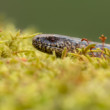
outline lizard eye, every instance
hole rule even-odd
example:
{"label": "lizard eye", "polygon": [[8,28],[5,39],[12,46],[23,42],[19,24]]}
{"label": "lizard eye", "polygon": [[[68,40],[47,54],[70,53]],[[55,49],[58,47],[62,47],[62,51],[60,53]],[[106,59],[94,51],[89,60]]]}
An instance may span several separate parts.
{"label": "lizard eye", "polygon": [[47,37],[46,39],[52,42],[54,42],[58,40],[58,38],[56,37]]}

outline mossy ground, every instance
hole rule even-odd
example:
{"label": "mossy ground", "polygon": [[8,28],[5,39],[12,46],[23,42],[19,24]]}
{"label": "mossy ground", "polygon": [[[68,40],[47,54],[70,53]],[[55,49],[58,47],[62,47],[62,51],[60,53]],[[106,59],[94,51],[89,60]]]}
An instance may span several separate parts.
{"label": "mossy ground", "polygon": [[51,55],[45,54],[36,50],[32,45],[32,37],[35,34],[29,34],[29,31],[22,31],[21,33],[12,26],[6,26],[0,33],[0,110],[110,110],[110,58],[98,58],[81,55],[73,55],[73,57],[56,58],[55,55]]}

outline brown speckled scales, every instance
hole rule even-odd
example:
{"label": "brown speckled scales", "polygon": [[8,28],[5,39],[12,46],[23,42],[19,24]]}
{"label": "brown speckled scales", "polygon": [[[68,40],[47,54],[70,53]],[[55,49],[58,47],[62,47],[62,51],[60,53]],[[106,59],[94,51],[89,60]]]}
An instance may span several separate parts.
{"label": "brown speckled scales", "polygon": [[[96,44],[95,49],[98,48],[102,49],[102,44],[97,42],[90,42],[89,44],[85,41],[81,41],[81,39],[79,38],[71,37],[62,35],[54,34],[40,34],[38,35],[37,35],[33,38],[32,43],[35,48],[45,53],[52,54],[54,50],[55,52],[57,57],[61,57],[62,53],[62,52],[66,46],[66,49],[67,47],[68,52],[73,52],[74,54],[74,52],[77,48],[81,48],[84,47],[84,48],[90,44]],[[105,43],[104,48],[106,48],[110,49],[110,45],[109,44],[106,44]],[[99,53],[94,53],[96,57],[97,55],[97,57],[101,54]]]}

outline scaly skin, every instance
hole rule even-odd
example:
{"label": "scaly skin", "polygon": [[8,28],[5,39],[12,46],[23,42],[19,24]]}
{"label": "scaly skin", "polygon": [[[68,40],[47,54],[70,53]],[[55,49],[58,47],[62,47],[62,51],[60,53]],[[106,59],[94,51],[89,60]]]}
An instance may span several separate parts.
{"label": "scaly skin", "polygon": [[[81,39],[79,38],[71,37],[62,35],[54,34],[41,34],[37,35],[33,38],[32,43],[35,48],[45,53],[52,54],[54,50],[55,52],[57,57],[61,57],[62,53],[62,52],[66,46],[68,52],[70,52],[75,53],[73,52],[77,50],[77,48],[81,48],[84,47],[84,48],[90,44],[96,44],[95,48],[94,49],[98,48],[102,49],[102,44],[97,42],[89,42],[89,44],[85,41],[81,41]],[[106,48],[110,49],[110,45],[109,44],[105,44],[104,47],[105,48]],[[96,55],[94,56],[98,56],[96,57],[100,56],[100,53],[95,53],[97,52],[93,53]]]}

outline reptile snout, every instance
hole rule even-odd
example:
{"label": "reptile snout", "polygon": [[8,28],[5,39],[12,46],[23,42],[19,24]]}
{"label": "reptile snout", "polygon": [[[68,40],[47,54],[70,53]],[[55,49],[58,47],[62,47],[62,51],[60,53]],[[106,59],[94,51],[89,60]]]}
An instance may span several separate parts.
{"label": "reptile snout", "polygon": [[41,43],[40,40],[40,38],[35,36],[32,41],[32,45],[36,48],[38,48]]}

